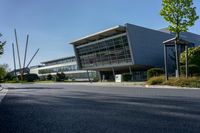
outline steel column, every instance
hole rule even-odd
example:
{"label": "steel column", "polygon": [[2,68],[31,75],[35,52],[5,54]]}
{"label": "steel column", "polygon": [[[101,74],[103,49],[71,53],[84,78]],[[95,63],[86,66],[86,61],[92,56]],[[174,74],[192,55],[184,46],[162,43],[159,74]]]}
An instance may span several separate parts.
{"label": "steel column", "polygon": [[24,59],[23,68],[25,68],[26,60],[27,51],[28,43],[29,35],[27,35],[26,43],[25,52]]}
{"label": "steel column", "polygon": [[113,67],[112,68],[113,75],[114,81],[115,79],[115,71]]}
{"label": "steel column", "polygon": [[88,70],[87,69],[87,74],[89,82],[92,83],[90,78]]}
{"label": "steel column", "polygon": [[186,62],[185,63],[186,67],[185,65],[186,71],[186,78],[188,78],[188,47],[189,46],[185,45],[185,49],[186,53],[185,52],[186,56],[185,54],[186,60],[185,59]]}
{"label": "steel column", "polygon": [[13,56],[14,68],[14,75],[17,76],[16,71],[16,66],[15,55],[14,44],[12,43]]}
{"label": "steel column", "polygon": [[168,75],[167,62],[167,47],[168,46],[164,45],[164,57],[165,71],[165,79],[168,80]]}

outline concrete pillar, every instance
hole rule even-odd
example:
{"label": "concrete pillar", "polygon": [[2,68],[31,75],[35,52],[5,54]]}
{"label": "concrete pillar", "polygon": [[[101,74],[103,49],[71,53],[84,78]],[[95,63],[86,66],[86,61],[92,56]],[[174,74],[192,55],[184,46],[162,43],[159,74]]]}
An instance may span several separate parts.
{"label": "concrete pillar", "polygon": [[112,68],[113,75],[114,81],[115,79],[115,71],[113,67]]}
{"label": "concrete pillar", "polygon": [[89,75],[89,71],[87,69],[87,74],[89,82],[92,83]]}
{"label": "concrete pillar", "polygon": [[129,67],[129,72],[131,75],[131,80],[133,80],[133,73],[130,65]]}

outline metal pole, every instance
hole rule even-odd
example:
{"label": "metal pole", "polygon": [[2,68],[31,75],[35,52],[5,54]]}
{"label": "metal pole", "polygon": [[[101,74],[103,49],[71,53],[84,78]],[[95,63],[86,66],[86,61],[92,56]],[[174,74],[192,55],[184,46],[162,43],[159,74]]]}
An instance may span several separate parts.
{"label": "metal pole", "polygon": [[21,64],[19,51],[18,42],[16,29],[14,29],[15,37],[17,50],[18,58],[19,63],[20,71],[21,80],[23,80],[23,71],[21,69]]}
{"label": "metal pole", "polygon": [[27,68],[28,68],[30,64],[38,52],[39,50],[38,48],[37,50],[31,59],[26,67]]}
{"label": "metal pole", "polygon": [[13,56],[14,66],[14,75],[17,76],[16,73],[16,66],[15,55],[14,44],[12,43]]}
{"label": "metal pole", "polygon": [[167,63],[167,48],[165,44],[164,47],[164,58],[165,72],[165,79],[168,80],[168,76]]}
{"label": "metal pole", "polygon": [[98,73],[100,81],[102,82],[101,71],[98,72]]}
{"label": "metal pole", "polygon": [[186,58],[186,64],[185,62],[186,66],[185,65],[186,68],[186,78],[188,78],[188,47],[189,46],[185,45],[186,55],[185,54]]}
{"label": "metal pole", "polygon": [[21,68],[21,64],[19,51],[18,42],[16,29],[14,29],[15,35],[16,44],[18,57],[19,64],[20,70]]}
{"label": "metal pole", "polygon": [[176,75],[179,79],[180,75],[180,71],[178,70],[180,70],[179,67],[180,69],[179,64],[179,50],[178,49],[177,38],[175,42],[175,46],[176,60],[176,65],[177,71]]}
{"label": "metal pole", "polygon": [[90,78],[88,70],[87,69],[87,74],[89,82],[92,83]]}
{"label": "metal pole", "polygon": [[27,35],[26,43],[25,52],[24,59],[23,68],[25,68],[26,60],[27,51],[28,43],[29,35]]}
{"label": "metal pole", "polygon": [[130,65],[129,68],[129,73],[132,74],[132,71]]}
{"label": "metal pole", "polygon": [[129,71],[131,75],[131,80],[133,80],[133,75],[132,70],[130,65],[129,67]]}

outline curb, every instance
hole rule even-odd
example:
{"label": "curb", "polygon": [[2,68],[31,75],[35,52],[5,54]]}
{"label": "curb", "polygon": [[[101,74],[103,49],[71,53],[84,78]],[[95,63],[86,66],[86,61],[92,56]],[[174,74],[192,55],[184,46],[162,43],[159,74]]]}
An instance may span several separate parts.
{"label": "curb", "polygon": [[[161,85],[149,85],[141,84],[143,85],[139,84],[125,83],[97,83],[99,82],[95,83],[87,83],[89,82],[85,83],[69,83],[62,82],[58,83],[43,83],[46,84],[62,84],[77,85],[92,86],[102,86],[106,87],[104,86],[111,87],[135,87],[146,88],[146,89],[150,88],[154,89],[152,88],[163,89],[184,89],[193,90],[197,90],[199,89],[200,91],[200,88],[184,87],[177,86]],[[44,84],[42,83],[35,83],[38,84]]]}
{"label": "curb", "polygon": [[146,85],[143,87],[148,88],[153,88],[166,89],[183,89],[194,90],[198,90],[199,89],[200,91],[200,88],[187,87],[173,86],[169,86],[165,85],[167,86],[153,85]]}

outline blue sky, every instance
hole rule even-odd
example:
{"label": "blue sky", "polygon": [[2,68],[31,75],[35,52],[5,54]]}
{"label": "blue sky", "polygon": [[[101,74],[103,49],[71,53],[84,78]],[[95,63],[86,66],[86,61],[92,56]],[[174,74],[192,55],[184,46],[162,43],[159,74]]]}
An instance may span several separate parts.
{"label": "blue sky", "polygon": [[[27,59],[29,60],[36,50],[40,47],[40,51],[34,60],[31,65],[36,65],[43,61],[74,55],[72,46],[68,44],[69,42],[89,34],[118,25],[122,25],[126,23],[130,23],[154,29],[158,29],[169,26],[168,25],[159,14],[161,7],[161,0],[0,0],[0,31],[3,35],[2,40],[6,40],[7,42],[5,49],[5,53],[0,59],[0,64],[5,63],[9,64],[10,68],[13,68],[12,50],[11,43],[15,42],[14,33],[14,28],[17,29],[21,58],[22,61],[23,59],[26,37],[27,33],[30,35]],[[190,28],[189,31],[200,34],[200,20],[198,20],[194,27]],[[197,14],[200,15],[199,4],[200,6],[200,0],[194,0],[194,4],[197,8]]]}

